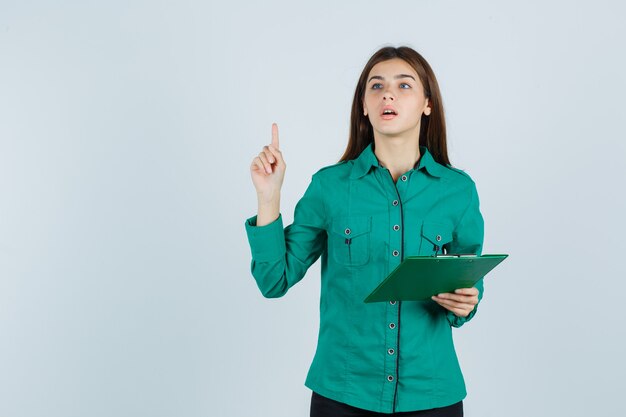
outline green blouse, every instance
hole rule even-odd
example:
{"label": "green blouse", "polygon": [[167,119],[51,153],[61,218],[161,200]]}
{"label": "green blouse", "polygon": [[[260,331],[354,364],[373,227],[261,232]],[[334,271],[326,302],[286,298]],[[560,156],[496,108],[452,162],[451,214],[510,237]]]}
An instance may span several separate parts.
{"label": "green blouse", "polygon": [[[394,183],[390,172],[377,161],[373,142],[355,159],[324,167],[314,174],[306,191],[295,207],[294,222],[283,229],[282,215],[265,226],[256,226],[256,216],[246,219],[245,226],[252,254],[251,271],[262,294],[269,298],[281,297],[304,276],[308,268],[321,256],[321,281],[320,324],[317,349],[304,385],[321,395],[356,407],[383,413],[413,411],[450,405],[466,397],[466,388],[454,347],[451,327],[460,327],[474,316],[477,307],[465,318],[459,317],[432,301],[396,301],[365,304],[363,300],[405,256],[441,254],[443,247],[450,253],[482,253],[484,225],[475,184],[464,171],[437,163],[425,147],[420,146],[421,156],[415,167],[403,175]],[[476,284],[481,300],[483,293],[483,279]]]}

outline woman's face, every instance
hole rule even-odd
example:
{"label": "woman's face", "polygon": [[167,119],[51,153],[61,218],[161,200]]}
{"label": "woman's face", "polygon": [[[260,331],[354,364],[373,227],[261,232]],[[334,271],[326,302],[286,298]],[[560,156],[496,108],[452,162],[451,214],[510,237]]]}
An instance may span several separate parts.
{"label": "woman's face", "polygon": [[[364,111],[368,117],[376,136],[401,137],[419,138],[420,121],[422,113],[429,115],[432,110],[428,106],[428,99],[424,96],[423,87],[417,74],[413,68],[402,59],[396,58],[377,63],[368,74],[363,103]],[[384,110],[390,108],[395,114],[384,115]]]}

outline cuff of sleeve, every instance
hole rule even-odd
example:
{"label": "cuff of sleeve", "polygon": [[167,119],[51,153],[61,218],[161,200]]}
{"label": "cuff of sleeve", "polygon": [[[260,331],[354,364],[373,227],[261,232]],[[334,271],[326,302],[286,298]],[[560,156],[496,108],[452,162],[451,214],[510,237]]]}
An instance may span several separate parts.
{"label": "cuff of sleeve", "polygon": [[460,317],[453,313],[454,312],[448,311],[446,312],[448,321],[449,321],[450,325],[456,328],[460,328],[463,324],[472,319],[472,317],[476,314],[478,305],[478,303],[474,308],[468,315],[467,317]]}
{"label": "cuff of sleeve", "polygon": [[256,226],[257,219],[256,215],[247,219],[245,223],[245,227],[253,259],[257,261],[268,262],[274,261],[283,258],[286,252],[283,223],[282,222],[282,216],[279,212],[278,218],[269,224],[262,226]]}

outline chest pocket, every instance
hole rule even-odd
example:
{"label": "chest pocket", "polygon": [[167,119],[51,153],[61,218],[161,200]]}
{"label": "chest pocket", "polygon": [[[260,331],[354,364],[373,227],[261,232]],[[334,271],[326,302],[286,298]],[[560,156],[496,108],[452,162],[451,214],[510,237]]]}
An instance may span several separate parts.
{"label": "chest pocket", "polygon": [[420,255],[423,256],[433,255],[437,252],[435,246],[438,246],[437,254],[441,255],[443,246],[450,243],[452,240],[452,228],[448,224],[426,221],[424,221],[422,227],[420,251]]}
{"label": "chest pocket", "polygon": [[353,216],[351,217],[339,217],[334,219],[330,225],[329,242],[329,249],[334,261],[341,265],[350,266],[360,266],[365,264],[369,261],[370,255],[371,225],[371,216]]}

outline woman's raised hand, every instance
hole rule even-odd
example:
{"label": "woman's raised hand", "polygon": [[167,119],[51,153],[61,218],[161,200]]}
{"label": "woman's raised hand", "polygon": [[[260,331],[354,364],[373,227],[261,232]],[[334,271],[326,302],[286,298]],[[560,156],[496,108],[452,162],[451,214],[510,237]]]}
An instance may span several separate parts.
{"label": "woman's raised hand", "polygon": [[253,183],[256,189],[259,200],[259,203],[269,203],[279,198],[280,192],[285,174],[286,166],[279,148],[278,127],[276,123],[272,123],[272,139],[271,144],[264,146],[261,152],[253,160],[250,168]]}

